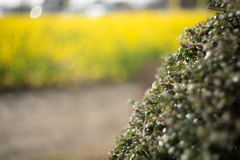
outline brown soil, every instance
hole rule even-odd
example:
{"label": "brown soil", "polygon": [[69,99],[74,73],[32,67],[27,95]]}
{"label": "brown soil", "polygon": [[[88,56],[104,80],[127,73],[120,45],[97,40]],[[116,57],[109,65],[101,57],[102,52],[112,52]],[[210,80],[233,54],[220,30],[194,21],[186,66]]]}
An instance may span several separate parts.
{"label": "brown soil", "polygon": [[103,159],[114,146],[114,137],[120,134],[120,132],[127,123],[132,111],[132,107],[126,104],[128,98],[141,100],[143,95],[144,91],[138,84],[130,83],[119,84],[95,85],[90,87],[80,88],[74,90],[66,89],[46,89],[31,91],[12,92],[6,93],[0,95],[0,160],[96,160]]}

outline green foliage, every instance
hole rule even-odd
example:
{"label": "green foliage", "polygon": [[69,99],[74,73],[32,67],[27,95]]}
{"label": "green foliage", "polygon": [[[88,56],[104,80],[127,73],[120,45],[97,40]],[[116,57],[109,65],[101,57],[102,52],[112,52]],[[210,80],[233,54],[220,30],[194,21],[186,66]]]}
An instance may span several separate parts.
{"label": "green foliage", "polygon": [[141,102],[131,101],[133,105],[133,112],[128,124],[121,136],[116,138],[116,147],[111,151],[106,159],[111,160],[128,160],[144,160],[148,159],[155,160],[172,160],[176,159],[185,160],[240,160],[240,57],[240,9],[239,11],[240,2],[236,0],[234,1],[219,1],[209,4],[210,8],[224,11],[217,14],[203,23],[200,23],[193,28],[186,28],[184,32],[179,38],[180,47],[175,54],[165,59],[165,61],[159,69],[155,81],[150,89],[146,93],[146,97]]}

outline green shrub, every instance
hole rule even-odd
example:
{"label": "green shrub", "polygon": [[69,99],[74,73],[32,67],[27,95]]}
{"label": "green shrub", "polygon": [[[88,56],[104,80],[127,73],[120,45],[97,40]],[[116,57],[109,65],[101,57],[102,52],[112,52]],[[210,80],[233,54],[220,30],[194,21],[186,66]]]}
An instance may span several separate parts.
{"label": "green shrub", "polygon": [[175,159],[186,160],[240,160],[240,30],[240,0],[224,1],[217,0],[209,4],[209,8],[222,11],[206,21],[198,24],[193,28],[186,28],[184,32],[179,38],[180,47],[176,53],[165,59],[165,61],[159,69],[151,89],[146,92],[146,97],[141,102],[133,101],[133,112],[128,124],[122,134],[116,138],[116,146],[108,155],[106,159],[113,160],[119,159],[142,160],[148,159],[155,160],[171,160]]}

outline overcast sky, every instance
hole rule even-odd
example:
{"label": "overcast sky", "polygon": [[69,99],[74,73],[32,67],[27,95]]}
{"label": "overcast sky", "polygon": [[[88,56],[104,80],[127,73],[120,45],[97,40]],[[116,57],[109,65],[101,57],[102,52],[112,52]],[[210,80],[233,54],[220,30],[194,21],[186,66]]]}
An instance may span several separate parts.
{"label": "overcast sky", "polygon": [[[38,6],[36,5],[41,5],[44,0],[0,0],[0,6],[5,7],[15,7],[19,5],[21,1],[24,1],[30,4],[31,7]],[[105,0],[106,2],[123,1],[129,2],[131,4],[136,4],[141,5],[151,0]],[[90,3],[96,1],[94,0],[70,0],[70,4],[71,6],[80,5],[82,4],[83,5],[90,2]]]}
{"label": "overcast sky", "polygon": [[41,5],[43,1],[44,0],[0,0],[0,6],[7,7],[14,7],[19,5],[21,1],[25,1],[31,4],[31,6]]}

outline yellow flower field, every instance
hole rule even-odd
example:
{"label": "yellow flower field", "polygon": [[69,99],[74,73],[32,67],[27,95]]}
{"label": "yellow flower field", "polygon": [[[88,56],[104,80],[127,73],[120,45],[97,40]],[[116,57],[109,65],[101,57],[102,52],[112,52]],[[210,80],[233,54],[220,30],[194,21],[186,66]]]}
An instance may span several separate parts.
{"label": "yellow flower field", "polygon": [[140,72],[144,64],[153,61],[159,61],[159,57],[167,52],[172,53],[176,51],[178,47],[177,39],[185,27],[191,27],[198,22],[205,20],[214,13],[203,10],[196,10],[186,11],[178,10],[176,11],[155,11],[121,12],[111,13],[102,17],[94,18],[89,17],[79,14],[67,20],[63,19],[57,14],[45,14],[35,19],[31,19],[28,14],[8,15],[0,19],[0,85],[0,90],[28,87],[38,87],[55,85],[58,86],[67,85],[73,83],[83,83],[91,81],[99,81],[104,80],[118,82],[133,78]]}

